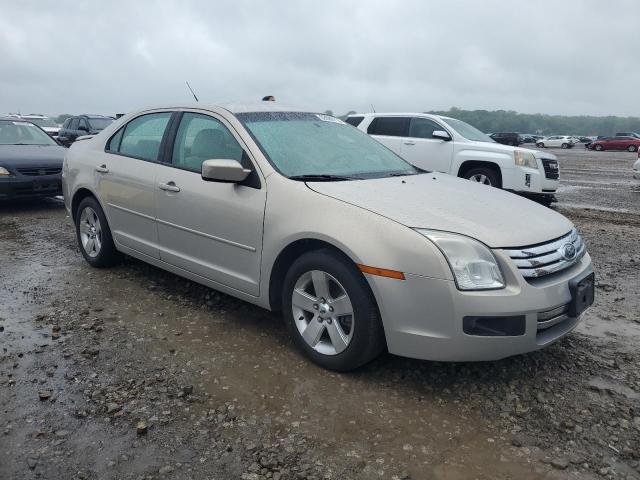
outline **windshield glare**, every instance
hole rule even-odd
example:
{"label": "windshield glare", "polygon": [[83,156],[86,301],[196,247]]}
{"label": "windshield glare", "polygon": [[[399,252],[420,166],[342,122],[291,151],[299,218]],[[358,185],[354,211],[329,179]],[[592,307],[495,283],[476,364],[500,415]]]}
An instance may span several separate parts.
{"label": "windshield glare", "polygon": [[478,129],[467,123],[457,119],[447,118],[443,118],[441,119],[460,134],[460,135],[469,140],[482,142],[495,143],[493,139]]}
{"label": "windshield glare", "polygon": [[56,145],[58,144],[43,131],[35,125],[29,122],[11,121],[0,121],[0,145],[13,145],[17,144],[30,145]]}
{"label": "windshield glare", "polygon": [[256,112],[236,115],[246,127],[265,155],[279,172],[288,177],[313,175],[365,178],[377,178],[392,175],[414,175],[420,171],[363,132],[331,116],[320,114],[289,112]]}

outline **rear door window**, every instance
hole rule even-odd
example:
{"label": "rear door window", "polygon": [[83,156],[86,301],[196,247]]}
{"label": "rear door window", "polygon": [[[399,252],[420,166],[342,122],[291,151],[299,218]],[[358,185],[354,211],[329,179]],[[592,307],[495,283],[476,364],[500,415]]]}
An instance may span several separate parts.
{"label": "rear door window", "polygon": [[399,137],[405,137],[408,135],[409,117],[376,117],[369,126],[367,132],[372,135],[390,136]]}
{"label": "rear door window", "polygon": [[120,154],[151,161],[158,161],[158,157],[163,136],[172,113],[170,112],[162,112],[143,115],[134,119],[127,124],[121,139],[118,151]]}

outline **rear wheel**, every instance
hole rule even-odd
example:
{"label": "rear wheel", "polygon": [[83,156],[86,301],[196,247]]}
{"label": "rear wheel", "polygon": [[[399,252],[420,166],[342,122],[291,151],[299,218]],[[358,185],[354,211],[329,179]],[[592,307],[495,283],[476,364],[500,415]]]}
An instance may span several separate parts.
{"label": "rear wheel", "polygon": [[567,143],[562,143],[561,147],[562,149],[566,149],[569,148],[569,144]]}
{"label": "rear wheel", "polygon": [[604,149],[602,145],[598,144],[593,148],[598,151],[602,151]]}
{"label": "rear wheel", "polygon": [[538,142],[537,144],[536,142],[536,146],[540,148],[544,148],[545,146],[546,145],[542,142]]}
{"label": "rear wheel", "polygon": [[293,263],[285,277],[282,300],[283,312],[288,327],[299,349],[315,363],[325,368],[338,371],[349,371],[357,368],[378,356],[386,348],[383,329],[375,300],[361,272],[347,259],[329,250],[319,250],[304,254]]}
{"label": "rear wheel", "polygon": [[463,177],[473,182],[480,183],[486,185],[501,188],[499,177],[495,170],[489,168],[483,167],[477,167],[469,170],[465,173]]}
{"label": "rear wheel", "polygon": [[630,152],[634,152],[638,150],[638,147],[635,145],[629,145],[627,149]]}
{"label": "rear wheel", "polygon": [[79,247],[86,261],[91,265],[99,268],[112,266],[118,261],[119,255],[115,247],[109,226],[103,211],[97,200],[93,197],[87,197],[81,201],[75,214],[76,234]]}

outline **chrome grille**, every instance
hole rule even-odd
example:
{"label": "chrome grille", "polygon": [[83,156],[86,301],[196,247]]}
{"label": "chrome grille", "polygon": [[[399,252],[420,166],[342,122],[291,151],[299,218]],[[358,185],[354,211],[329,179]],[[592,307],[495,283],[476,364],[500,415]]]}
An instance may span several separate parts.
{"label": "chrome grille", "polygon": [[569,305],[567,304],[548,311],[538,313],[537,324],[537,331],[545,330],[565,321],[570,318],[569,315]]}
{"label": "chrome grille", "polygon": [[[575,228],[569,233],[558,239],[542,244],[526,247],[503,249],[511,259],[521,273],[526,278],[539,278],[568,268],[578,262],[584,255],[586,251],[586,247],[581,237]],[[572,250],[576,254],[571,256]]]}
{"label": "chrome grille", "polygon": [[545,173],[545,177],[548,179],[559,179],[559,168],[557,160],[547,159],[542,158],[542,162]]}

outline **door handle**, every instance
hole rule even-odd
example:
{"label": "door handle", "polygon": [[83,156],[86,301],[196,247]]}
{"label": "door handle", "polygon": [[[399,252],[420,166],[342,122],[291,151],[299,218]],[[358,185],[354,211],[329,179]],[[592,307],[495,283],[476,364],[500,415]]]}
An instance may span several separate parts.
{"label": "door handle", "polygon": [[411,141],[405,141],[404,144],[407,145],[415,145],[415,142]]}
{"label": "door handle", "polygon": [[159,188],[164,191],[175,192],[180,192],[180,188],[172,181],[171,181],[167,183],[161,183],[159,184]]}
{"label": "door handle", "polygon": [[109,173],[109,169],[107,168],[106,164],[103,164],[103,165],[95,167],[95,171],[101,173]]}

